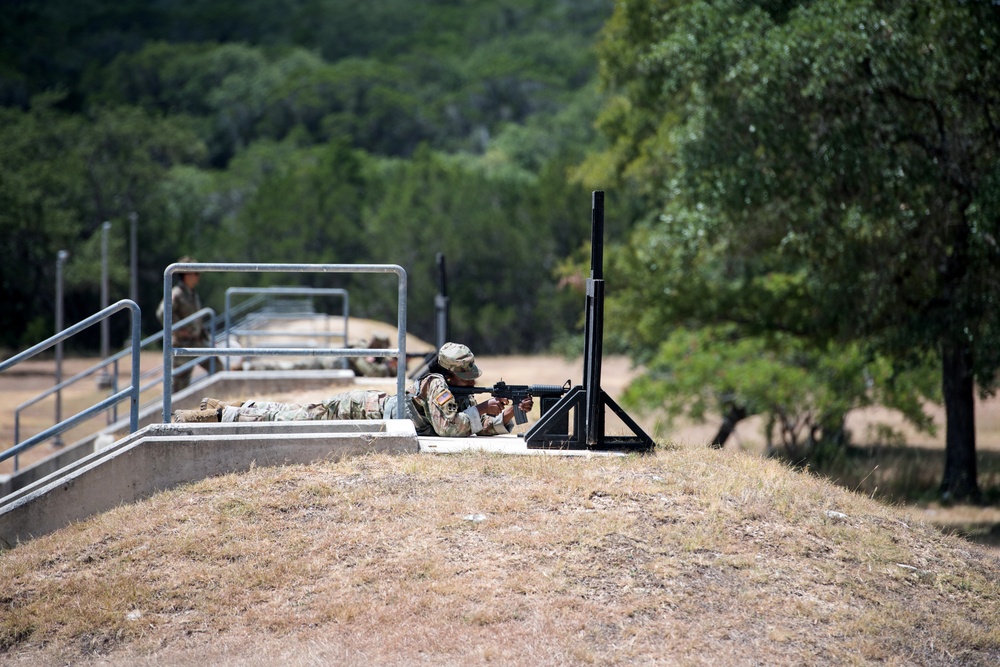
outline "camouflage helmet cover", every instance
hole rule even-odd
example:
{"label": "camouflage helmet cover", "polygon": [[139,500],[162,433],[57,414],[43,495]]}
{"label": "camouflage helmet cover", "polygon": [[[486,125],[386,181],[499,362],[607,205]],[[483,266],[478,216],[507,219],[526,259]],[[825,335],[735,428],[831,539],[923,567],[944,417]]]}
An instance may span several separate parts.
{"label": "camouflage helmet cover", "polygon": [[473,380],[479,378],[482,374],[475,362],[475,357],[469,348],[462,344],[448,342],[441,347],[438,354],[438,364],[462,380]]}

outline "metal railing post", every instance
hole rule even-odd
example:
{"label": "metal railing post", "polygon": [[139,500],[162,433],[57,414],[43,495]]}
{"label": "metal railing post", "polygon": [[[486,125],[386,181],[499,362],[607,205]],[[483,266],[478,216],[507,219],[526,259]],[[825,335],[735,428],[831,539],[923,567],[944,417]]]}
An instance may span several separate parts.
{"label": "metal railing post", "polygon": [[[109,300],[108,253],[108,235],[112,225],[109,221],[105,221],[102,225],[101,254],[101,309],[107,308]],[[106,359],[109,355],[109,320],[106,318],[101,321],[101,358]]]}
{"label": "metal railing post", "polygon": [[138,304],[138,239],[137,241],[138,232],[137,228],[138,218],[137,213],[133,211],[129,214],[130,226],[130,299]]}
{"label": "metal railing post", "polygon": [[[101,250],[101,290],[100,303],[102,310],[109,305],[109,282],[108,265],[109,261],[108,238],[111,227],[110,221],[105,221],[102,225]],[[101,322],[101,338],[100,342],[101,348],[100,356],[103,361],[109,357],[109,340],[110,336],[109,319],[104,317]],[[104,371],[97,379],[97,386],[102,389],[110,388],[113,383],[105,365]],[[108,424],[112,424],[112,414],[108,413]]]}
{"label": "metal railing post", "polygon": [[[68,250],[60,250],[57,255],[56,276],[56,299],[55,332],[58,336],[63,330],[64,306],[63,281],[63,267],[69,256]],[[55,356],[55,382],[57,386],[61,383],[62,375],[63,347],[61,337],[56,345]],[[62,395],[61,390],[56,393],[55,406],[55,423],[61,422],[62,404]],[[55,447],[60,447],[64,444],[61,437],[57,434],[53,443]]]}

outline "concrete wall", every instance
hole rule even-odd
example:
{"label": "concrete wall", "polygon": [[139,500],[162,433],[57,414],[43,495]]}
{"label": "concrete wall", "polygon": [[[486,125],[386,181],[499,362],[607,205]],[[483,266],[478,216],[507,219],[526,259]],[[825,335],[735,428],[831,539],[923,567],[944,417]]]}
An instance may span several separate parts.
{"label": "concrete wall", "polygon": [[127,502],[132,502],[178,485],[212,476],[246,470],[252,466],[305,464],[371,452],[407,453],[420,451],[412,421],[407,420],[345,421],[206,424],[153,424],[103,450],[91,454],[36,482],[0,499],[0,546],[11,547],[19,541],[46,534],[66,525]]}

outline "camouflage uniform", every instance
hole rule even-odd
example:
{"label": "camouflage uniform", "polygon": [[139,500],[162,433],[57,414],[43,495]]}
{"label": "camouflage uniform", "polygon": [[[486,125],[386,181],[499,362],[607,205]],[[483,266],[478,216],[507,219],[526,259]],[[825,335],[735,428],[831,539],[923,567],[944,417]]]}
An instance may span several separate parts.
{"label": "camouflage uniform", "polygon": [[[385,419],[408,418],[413,421],[417,434],[421,436],[437,435],[458,437],[476,435],[486,436],[509,433],[509,425],[504,423],[502,414],[494,416],[480,413],[470,396],[454,396],[442,374],[428,374],[409,388],[405,397],[406,405],[405,412],[398,409],[396,394],[373,390],[357,390],[332,396],[323,402],[305,405],[254,401],[245,402],[239,407],[229,406],[222,409],[221,421],[290,421],[344,419]],[[439,363],[458,375],[472,378],[479,377],[480,372],[470,351],[464,346],[449,343],[444,346],[439,354]]]}
{"label": "camouflage uniform", "polygon": [[504,424],[502,416],[480,415],[470,396],[454,396],[442,375],[430,374],[411,386],[406,393],[407,414],[402,416],[397,408],[397,395],[375,390],[356,390],[335,395],[321,402],[304,405],[290,403],[247,401],[239,407],[225,407],[222,413],[222,422],[302,421],[307,420],[368,420],[411,418],[418,436],[440,435],[458,437],[476,435],[495,435],[509,432],[508,425]]}
{"label": "camouflage uniform", "polygon": [[[200,298],[196,291],[184,284],[183,280],[174,286],[171,294],[173,322],[178,322],[196,313],[202,308]],[[175,347],[206,347],[210,345],[210,338],[201,318],[182,327],[173,329],[172,342]],[[188,386],[193,372],[193,367],[173,375],[172,391],[176,392]],[[191,357],[173,356],[173,369],[191,361]],[[163,325],[164,313],[164,304],[161,300],[156,312],[157,319]],[[210,357],[198,363],[208,372],[212,372]],[[182,257],[181,262],[193,262],[194,260]]]}
{"label": "camouflage uniform", "polygon": [[384,407],[388,396],[387,392],[358,390],[335,395],[322,402],[303,405],[292,403],[269,402],[250,400],[237,407],[227,407],[223,409],[222,421],[258,422],[267,421],[343,420],[354,419],[383,419]]}
{"label": "camouflage uniform", "polygon": [[415,408],[411,417],[414,422],[418,435],[464,436],[477,435],[491,436],[510,432],[509,425],[504,423],[502,415],[493,416],[486,414],[480,415],[471,396],[455,396],[450,390],[443,376],[435,374],[429,374],[411,388],[407,396],[408,402]]}
{"label": "camouflage uniform", "polygon": [[[395,357],[347,357],[347,364],[357,377],[392,377],[396,375],[397,369],[397,361]],[[390,345],[390,338],[374,334],[366,346],[372,349],[388,349]]]}
{"label": "camouflage uniform", "polygon": [[364,357],[349,357],[347,361],[348,365],[357,377],[391,377],[397,375],[393,364],[389,363],[391,358],[387,357],[368,358]]}

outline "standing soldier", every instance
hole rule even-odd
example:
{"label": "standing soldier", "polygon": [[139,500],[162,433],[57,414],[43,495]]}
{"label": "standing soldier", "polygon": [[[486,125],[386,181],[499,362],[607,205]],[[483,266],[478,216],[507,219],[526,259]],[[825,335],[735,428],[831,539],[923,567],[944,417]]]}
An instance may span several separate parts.
{"label": "standing soldier", "polygon": [[[177,271],[178,282],[173,288],[171,297],[172,301],[172,317],[175,323],[196,313],[202,308],[200,298],[195,289],[200,280],[200,273]],[[208,347],[210,343],[209,333],[205,327],[203,322],[200,318],[182,327],[175,327],[172,332],[172,342],[175,347]],[[173,375],[172,392],[178,392],[190,384],[193,368],[189,368]],[[173,356],[173,369],[190,361],[190,357]],[[198,363],[208,372],[212,372],[211,362],[213,358],[207,357]],[[156,312],[157,317],[162,325],[164,322],[164,304],[161,300]],[[197,263],[196,259],[186,256],[179,259],[177,263]]]}

